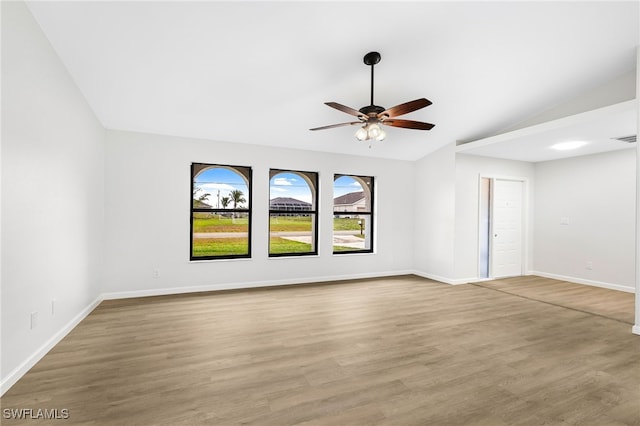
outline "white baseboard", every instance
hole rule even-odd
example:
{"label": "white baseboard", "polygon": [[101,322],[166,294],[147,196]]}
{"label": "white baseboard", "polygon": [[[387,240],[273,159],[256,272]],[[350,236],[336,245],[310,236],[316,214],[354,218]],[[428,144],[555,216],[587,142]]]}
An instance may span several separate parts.
{"label": "white baseboard", "polygon": [[478,283],[483,282],[492,281],[495,279],[493,278],[481,278],[474,277],[470,278],[467,278],[466,281],[468,283]]}
{"label": "white baseboard", "polygon": [[4,394],[57,344],[68,334],[85,318],[97,307],[102,300],[101,297],[99,297],[91,303],[79,313],[61,329],[56,333],[31,355],[5,377],[0,381],[0,396]]}
{"label": "white baseboard", "polygon": [[425,278],[444,283],[452,285],[468,284],[471,279],[454,279],[440,276],[428,273],[421,271],[413,270],[412,274]]}
{"label": "white baseboard", "polygon": [[549,273],[538,271],[531,271],[528,275],[535,275],[547,278],[555,279],[575,283],[616,290],[631,293],[635,293],[635,288],[631,286],[627,286],[616,284],[580,278]]}
{"label": "white baseboard", "polygon": [[298,278],[279,280],[273,280],[231,283],[225,283],[209,284],[197,286],[161,288],[142,290],[102,293],[101,300],[110,300],[131,298],[193,293],[215,291],[244,289],[277,286],[340,281],[397,276],[413,274],[411,270],[399,271],[327,276],[322,276],[307,278]]}
{"label": "white baseboard", "polygon": [[640,325],[634,325],[632,328],[632,333],[638,335],[640,335]]}

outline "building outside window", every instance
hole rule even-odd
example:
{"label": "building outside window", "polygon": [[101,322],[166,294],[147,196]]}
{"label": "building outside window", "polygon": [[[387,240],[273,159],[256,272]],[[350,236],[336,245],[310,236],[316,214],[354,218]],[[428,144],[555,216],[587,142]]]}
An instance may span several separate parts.
{"label": "building outside window", "polygon": [[333,237],[333,254],[356,253],[373,253],[373,221],[374,181],[373,177],[335,174],[334,178]]}
{"label": "building outside window", "polygon": [[251,258],[251,193],[252,171],[250,167],[196,163],[191,166],[191,188],[192,192],[191,211],[191,241],[190,260],[226,259],[231,258]]}
{"label": "building outside window", "polygon": [[280,256],[309,255],[317,254],[317,219],[318,193],[317,189],[318,177],[317,172],[309,172],[272,169],[270,173],[270,199],[269,212],[270,216],[269,227],[269,256],[274,257]]}

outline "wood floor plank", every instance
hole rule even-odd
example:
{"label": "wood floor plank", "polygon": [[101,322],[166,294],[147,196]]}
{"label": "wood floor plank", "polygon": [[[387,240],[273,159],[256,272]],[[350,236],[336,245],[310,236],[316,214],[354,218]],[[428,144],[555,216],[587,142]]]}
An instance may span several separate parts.
{"label": "wood floor plank", "polygon": [[634,294],[620,291],[612,291],[607,289],[534,276],[523,276],[521,277],[512,277],[475,284],[488,288],[526,297],[575,309],[633,324],[635,320],[634,310],[635,302]]}
{"label": "wood floor plank", "polygon": [[633,295],[537,277],[519,277],[474,285],[452,286],[413,276],[380,279],[107,301],[102,303],[0,399],[2,409],[68,409],[68,420],[7,419],[3,410],[2,424],[145,425],[492,425],[640,425],[640,338],[631,334],[628,320],[633,316]]}

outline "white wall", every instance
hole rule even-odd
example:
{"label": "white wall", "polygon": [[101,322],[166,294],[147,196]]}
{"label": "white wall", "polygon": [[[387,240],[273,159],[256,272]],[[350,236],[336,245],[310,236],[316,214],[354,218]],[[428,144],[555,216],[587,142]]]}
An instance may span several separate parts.
{"label": "white wall", "polygon": [[[613,152],[539,163],[535,165],[536,182],[534,220],[534,272],[540,275],[629,291],[635,289],[635,202],[636,190],[635,149],[629,149]],[[568,225],[561,225],[561,218],[567,218]],[[592,269],[587,269],[587,262],[592,262]]]}
{"label": "white wall", "polygon": [[[636,158],[636,202],[635,206],[636,218],[636,228],[635,273],[635,323],[632,329],[633,333],[640,335],[640,144],[636,144],[635,152]],[[637,119],[636,124],[637,128],[636,135],[640,134],[640,71],[640,45],[636,48],[636,107]]]}
{"label": "white wall", "polygon": [[[83,97],[25,6],[23,2],[2,2],[2,314],[2,335],[1,386],[3,391],[10,386],[74,324],[99,295],[102,270],[103,240],[104,130],[87,105]],[[30,315],[38,311],[38,326],[31,330]],[[51,299],[56,299],[55,310],[52,314]]]}
{"label": "white wall", "polygon": [[[106,297],[116,297],[304,282],[408,273],[412,267],[411,226],[413,219],[413,162],[378,159],[305,151],[116,131],[108,131],[106,149],[106,266],[104,290]],[[190,184],[190,166],[192,162],[249,166],[253,167],[253,257],[248,259],[189,262]],[[268,244],[269,168],[289,169],[319,172],[320,186],[319,255],[285,258],[268,258]],[[332,227],[333,173],[374,175],[377,200],[383,200],[376,205],[375,254],[332,255]],[[159,270],[159,278],[153,278],[153,270]]]}
{"label": "white wall", "polygon": [[415,218],[412,235],[414,248],[413,265],[415,274],[449,283],[455,283],[454,262],[455,210],[455,144],[451,143],[419,160],[415,164],[415,176],[416,188],[414,196],[415,200]]}
{"label": "white wall", "polygon": [[[458,153],[456,157],[456,179],[455,212],[456,223],[455,230],[455,278],[466,282],[478,280],[478,230],[479,180],[481,175],[487,177],[499,177],[522,178],[526,183],[525,188],[528,197],[523,208],[530,210],[533,205],[534,181],[534,168],[533,163],[484,157]],[[526,256],[523,263],[527,265],[531,265],[532,243],[531,224],[527,223],[524,227],[527,249],[522,251]]]}

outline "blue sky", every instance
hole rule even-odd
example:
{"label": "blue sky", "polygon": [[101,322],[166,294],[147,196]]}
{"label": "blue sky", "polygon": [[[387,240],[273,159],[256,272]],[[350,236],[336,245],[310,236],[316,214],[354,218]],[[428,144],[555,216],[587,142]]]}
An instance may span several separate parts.
{"label": "blue sky", "polygon": [[270,199],[281,197],[287,197],[310,203],[312,203],[312,193],[308,183],[299,174],[283,172],[272,177],[270,183]]}
{"label": "blue sky", "polygon": [[[306,181],[301,177],[294,173],[280,173],[272,178],[270,184],[270,199],[281,197],[288,197],[311,203],[312,196],[311,191]],[[350,176],[343,176],[334,181],[334,198],[349,193],[362,191],[362,187],[360,183]]]}
{"label": "blue sky", "polygon": [[342,176],[334,181],[334,198],[341,196],[348,193],[357,192],[362,191],[362,185],[357,181],[353,178],[349,176]]}
{"label": "blue sky", "polygon": [[[226,168],[217,167],[205,170],[196,177],[195,186],[201,189],[196,195],[197,197],[205,193],[211,194],[205,202],[215,208],[222,208],[222,204],[218,204],[218,196],[222,198],[228,196],[230,191],[237,189],[245,193],[245,199],[248,192],[248,187],[241,175]],[[312,194],[308,184],[299,174],[284,172],[276,175],[270,180],[270,199],[281,197],[288,197],[311,203],[312,199]],[[362,191],[360,183],[350,176],[343,176],[334,181],[334,198],[348,193]],[[247,201],[242,207],[248,207]]]}
{"label": "blue sky", "polygon": [[[248,187],[242,176],[234,171],[224,168],[217,167],[205,170],[198,175],[195,180],[195,186],[203,191],[196,193],[196,197],[206,193],[210,194],[209,198],[205,202],[215,208],[222,208],[222,204],[218,204],[218,194],[220,199],[224,197],[228,197],[230,192],[235,189],[242,191],[247,202],[237,207],[248,207]],[[229,207],[233,207],[230,203]]]}

